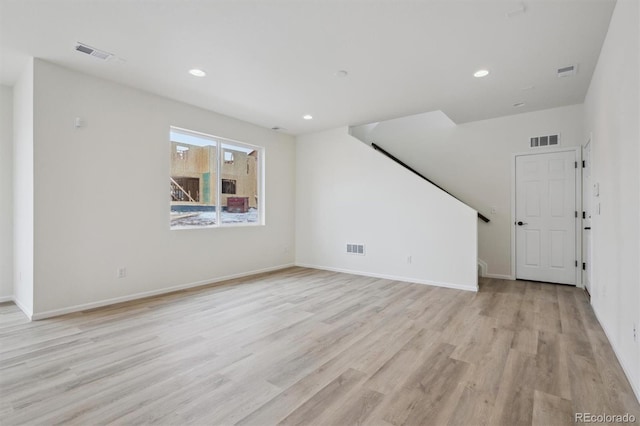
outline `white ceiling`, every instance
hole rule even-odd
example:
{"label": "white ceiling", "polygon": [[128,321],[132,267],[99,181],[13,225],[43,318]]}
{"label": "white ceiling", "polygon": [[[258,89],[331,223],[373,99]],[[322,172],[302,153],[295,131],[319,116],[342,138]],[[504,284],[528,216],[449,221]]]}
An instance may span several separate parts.
{"label": "white ceiling", "polygon": [[[356,125],[440,109],[458,123],[583,102],[615,4],[614,0],[410,0],[155,0],[0,0],[0,83],[13,86],[28,56],[38,57],[71,68],[268,127],[283,126],[288,133],[299,134],[345,125]],[[77,41],[114,53],[125,61],[104,62],[73,50]],[[578,63],[578,75],[563,79],[556,77],[556,68]],[[191,77],[186,71],[195,67],[207,70],[207,78]],[[474,70],[488,68],[492,74],[480,80],[472,76]],[[526,12],[507,18],[507,13],[518,9],[524,5]],[[349,77],[337,78],[334,72],[347,69]],[[515,102],[527,102],[523,108],[513,108]],[[312,114],[313,120],[302,120],[303,114]]]}

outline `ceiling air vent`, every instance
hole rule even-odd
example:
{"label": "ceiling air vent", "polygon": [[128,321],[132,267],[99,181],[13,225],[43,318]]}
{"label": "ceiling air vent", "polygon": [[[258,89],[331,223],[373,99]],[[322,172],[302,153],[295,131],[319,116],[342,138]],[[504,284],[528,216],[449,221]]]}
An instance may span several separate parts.
{"label": "ceiling air vent", "polygon": [[577,71],[577,65],[571,65],[557,69],[557,76],[561,78],[566,77],[572,76],[576,75]]}
{"label": "ceiling air vent", "polygon": [[94,57],[105,61],[109,59],[115,55],[111,53],[94,48],[82,43],[78,42],[74,49],[80,52]]}
{"label": "ceiling air vent", "polygon": [[560,143],[560,134],[555,134],[552,135],[533,137],[530,138],[530,148],[536,148],[550,146],[558,146]]}

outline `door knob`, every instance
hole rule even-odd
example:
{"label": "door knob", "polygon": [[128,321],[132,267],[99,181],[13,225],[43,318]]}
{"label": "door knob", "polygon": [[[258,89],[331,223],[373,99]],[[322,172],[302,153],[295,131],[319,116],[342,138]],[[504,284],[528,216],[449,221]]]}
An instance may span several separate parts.
{"label": "door knob", "polygon": [[519,226],[527,225],[528,224],[521,221],[519,221],[515,223]]}

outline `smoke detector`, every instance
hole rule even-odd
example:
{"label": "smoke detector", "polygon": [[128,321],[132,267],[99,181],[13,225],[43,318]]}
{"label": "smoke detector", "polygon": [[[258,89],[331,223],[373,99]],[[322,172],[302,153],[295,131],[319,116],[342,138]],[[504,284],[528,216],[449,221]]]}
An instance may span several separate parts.
{"label": "smoke detector", "polygon": [[561,78],[568,77],[576,75],[577,71],[577,64],[574,64],[557,69],[557,76]]}
{"label": "smoke detector", "polygon": [[527,10],[526,11],[526,7],[524,3],[520,3],[517,8],[514,9],[507,12],[506,13],[506,17],[509,18],[513,18],[519,15],[525,14]]}
{"label": "smoke detector", "polygon": [[83,53],[101,60],[106,61],[115,56],[111,53],[98,49],[92,47],[78,41],[74,49],[77,51]]}

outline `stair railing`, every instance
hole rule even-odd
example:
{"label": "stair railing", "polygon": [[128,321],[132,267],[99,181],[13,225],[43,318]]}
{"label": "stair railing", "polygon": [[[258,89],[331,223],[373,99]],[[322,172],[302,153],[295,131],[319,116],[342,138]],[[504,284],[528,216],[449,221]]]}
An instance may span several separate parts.
{"label": "stair railing", "polygon": [[[457,200],[467,205],[469,205],[440,186],[405,163],[385,150],[375,143],[371,143],[371,146],[377,151],[381,153],[400,165],[427,181],[439,189],[443,191]],[[488,218],[479,212],[477,212],[478,218],[487,223],[491,221]],[[474,208],[474,210],[478,210]]]}

